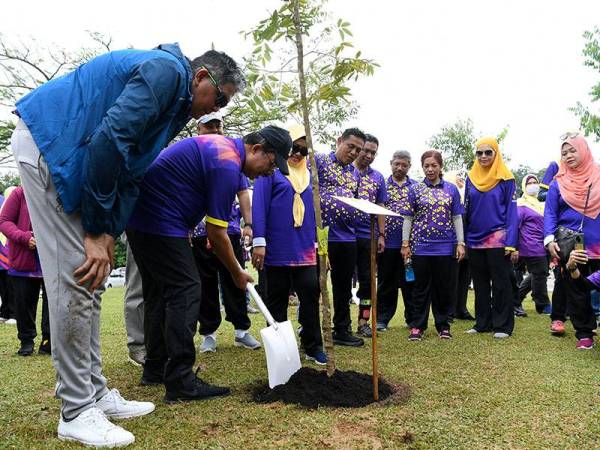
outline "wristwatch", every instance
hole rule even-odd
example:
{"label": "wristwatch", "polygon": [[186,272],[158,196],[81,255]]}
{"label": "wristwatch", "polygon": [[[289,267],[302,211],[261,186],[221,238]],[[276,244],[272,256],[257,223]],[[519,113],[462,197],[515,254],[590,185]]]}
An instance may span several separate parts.
{"label": "wristwatch", "polygon": [[574,272],[578,270],[578,266],[576,265],[573,267],[566,266],[569,271],[570,272]]}

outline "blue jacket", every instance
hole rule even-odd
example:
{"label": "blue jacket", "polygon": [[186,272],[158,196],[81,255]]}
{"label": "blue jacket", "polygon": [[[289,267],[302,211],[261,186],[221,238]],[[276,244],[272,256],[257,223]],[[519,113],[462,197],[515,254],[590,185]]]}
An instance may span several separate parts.
{"label": "blue jacket", "polygon": [[147,168],[160,152],[184,127],[189,120],[192,72],[190,65],[177,44],[165,44],[149,51],[132,49],[110,52],[92,59],[72,72],[44,84],[17,102],[17,112],[29,128],[36,143],[47,164],[65,213],[81,212],[83,229],[92,234],[108,233],[116,237],[123,231],[132,212],[139,192],[138,186]]}

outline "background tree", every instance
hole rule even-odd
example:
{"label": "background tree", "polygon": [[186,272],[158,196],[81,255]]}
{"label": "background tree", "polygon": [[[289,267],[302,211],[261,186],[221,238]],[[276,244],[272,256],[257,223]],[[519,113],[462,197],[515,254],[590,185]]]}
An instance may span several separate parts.
{"label": "background tree", "polygon": [[[592,135],[596,141],[600,141],[600,111],[597,106],[595,110],[582,104],[581,102],[577,102],[576,106],[569,109],[579,117],[581,126],[587,136]],[[595,27],[593,31],[585,31],[583,36],[586,41],[583,52],[585,58],[584,65],[593,69],[596,73],[600,73],[600,27]],[[600,81],[592,87],[589,94],[591,98],[591,103],[597,102],[600,98]]]}
{"label": "background tree", "polygon": [[[350,24],[340,19],[332,26],[329,15],[324,9],[325,1],[313,0],[292,0],[285,3],[245,35],[253,39],[254,47],[252,57],[248,59],[249,79],[255,94],[246,99],[251,109],[253,102],[257,109],[269,111],[274,106],[273,114],[280,114],[282,120],[293,118],[304,123],[311,164],[313,194],[319,238],[320,281],[324,344],[328,359],[327,372],[331,377],[335,370],[327,280],[326,233],[323,228],[313,142],[313,129],[315,139],[330,144],[337,135],[336,127],[342,126],[356,108],[352,106],[349,82],[363,75],[372,75],[377,65],[374,61],[362,58],[360,51],[349,53],[354,45],[348,40],[352,35],[349,28]],[[279,55],[278,61],[271,61],[274,54]],[[304,38],[309,46],[304,48]]]}

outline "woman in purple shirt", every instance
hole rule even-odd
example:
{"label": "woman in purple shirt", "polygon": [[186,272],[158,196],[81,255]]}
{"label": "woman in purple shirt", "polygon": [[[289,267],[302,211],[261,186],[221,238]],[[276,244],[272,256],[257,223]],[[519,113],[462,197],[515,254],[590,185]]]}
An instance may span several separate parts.
{"label": "woman in purple shirt", "polygon": [[540,184],[536,175],[528,174],[523,178],[522,185],[523,194],[518,201],[519,233],[518,256],[520,260],[524,262],[530,275],[519,285],[519,301],[521,302],[531,290],[537,313],[541,314],[550,311],[550,302],[548,297],[547,284],[549,261],[543,242],[544,234],[543,228],[544,214],[544,203],[540,202],[537,197],[540,189]]}
{"label": "woman in purple shirt", "polygon": [[465,195],[466,207],[466,237],[475,293],[475,306],[476,324],[466,333],[471,334],[487,332],[494,332],[494,338],[508,338],[513,332],[514,324],[512,283],[510,278],[511,264],[511,253],[515,252],[518,238],[518,219],[514,177],[504,162],[496,139],[492,137],[484,137],[476,143],[475,162],[467,178]]}
{"label": "woman in purple shirt", "polygon": [[415,283],[413,291],[414,318],[411,327],[409,340],[420,341],[427,326],[430,303],[439,337],[443,339],[451,339],[449,318],[453,310],[455,302],[457,273],[457,260],[461,261],[465,255],[462,217],[463,209],[458,189],[454,184],[444,181],[441,175],[443,164],[441,153],[435,150],[428,150],[421,157],[422,167],[426,177],[421,183],[412,185],[409,191],[409,208],[402,213],[404,217],[403,230],[402,255],[407,264],[412,255],[412,263],[415,275]]}
{"label": "woman in purple shirt", "polygon": [[285,176],[279,170],[269,177],[260,177],[255,181],[252,210],[253,223],[253,250],[252,261],[257,270],[265,269],[267,286],[267,293],[265,304],[277,322],[286,321],[290,290],[292,285],[300,300],[299,321],[302,327],[300,337],[307,359],[321,365],[326,364],[327,359],[322,347],[322,339],[319,318],[319,293],[316,251],[316,225],[312,190],[306,158],[308,151],[303,127],[292,127],[289,132],[294,140],[291,154],[288,160],[289,175]]}

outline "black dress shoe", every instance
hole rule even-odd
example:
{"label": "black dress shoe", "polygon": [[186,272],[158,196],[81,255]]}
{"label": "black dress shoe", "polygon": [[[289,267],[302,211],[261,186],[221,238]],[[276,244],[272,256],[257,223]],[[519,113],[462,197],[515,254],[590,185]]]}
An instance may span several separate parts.
{"label": "black dress shoe", "polygon": [[464,320],[473,321],[476,319],[468,312],[464,313],[466,314],[457,315],[455,318],[459,320]]}
{"label": "black dress shoe", "polygon": [[17,354],[21,356],[30,356],[33,354],[34,350],[34,344],[32,343],[23,343],[20,348]]}
{"label": "black dress shoe", "polygon": [[356,347],[360,347],[364,345],[364,340],[358,337],[354,336],[350,333],[346,332],[347,333],[343,333],[333,332],[333,343],[336,345]]}
{"label": "black dress shoe", "polygon": [[226,396],[230,394],[230,389],[226,387],[215,386],[204,382],[199,378],[194,379],[194,385],[189,389],[178,391],[167,391],[163,401],[168,404],[182,402],[186,402],[204,400],[222,396]]}
{"label": "black dress shoe", "polygon": [[38,354],[43,355],[51,355],[51,344],[49,339],[42,339],[42,343],[41,341],[38,351]]}
{"label": "black dress shoe", "polygon": [[140,381],[140,385],[145,386],[153,386],[160,385],[164,384],[164,376],[161,374],[157,374],[145,371],[144,372]]}

